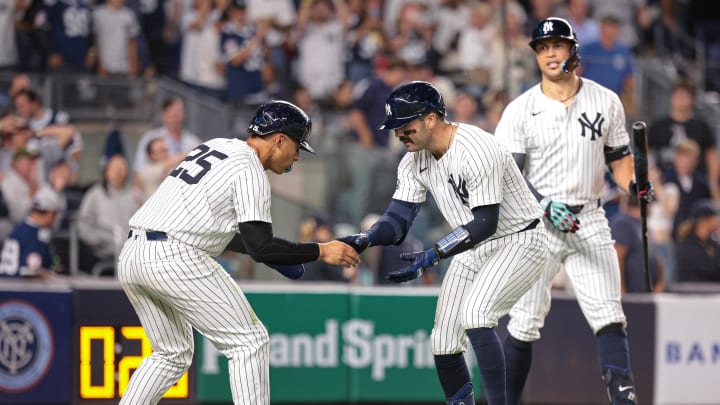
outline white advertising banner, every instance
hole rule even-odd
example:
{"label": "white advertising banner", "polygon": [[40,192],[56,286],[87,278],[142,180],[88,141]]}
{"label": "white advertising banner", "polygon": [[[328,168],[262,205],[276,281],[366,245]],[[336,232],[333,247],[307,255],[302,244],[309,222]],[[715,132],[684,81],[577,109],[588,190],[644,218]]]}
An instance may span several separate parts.
{"label": "white advertising banner", "polygon": [[655,404],[660,405],[720,405],[720,295],[681,295],[664,294],[655,296],[657,314],[655,370]]}

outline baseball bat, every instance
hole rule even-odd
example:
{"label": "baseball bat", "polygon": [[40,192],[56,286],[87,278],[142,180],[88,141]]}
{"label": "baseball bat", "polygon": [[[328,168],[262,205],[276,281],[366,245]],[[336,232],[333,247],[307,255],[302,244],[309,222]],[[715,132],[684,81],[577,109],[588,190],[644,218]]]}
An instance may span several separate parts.
{"label": "baseball bat", "polygon": [[[648,155],[647,126],[643,121],[638,121],[633,123],[634,161],[634,165],[636,181],[638,187],[643,187],[649,182],[648,175]],[[647,292],[652,292],[653,286],[652,278],[649,268],[647,225],[647,202],[643,199],[639,199],[641,219],[641,232],[643,248],[643,270],[645,278],[645,285]]]}

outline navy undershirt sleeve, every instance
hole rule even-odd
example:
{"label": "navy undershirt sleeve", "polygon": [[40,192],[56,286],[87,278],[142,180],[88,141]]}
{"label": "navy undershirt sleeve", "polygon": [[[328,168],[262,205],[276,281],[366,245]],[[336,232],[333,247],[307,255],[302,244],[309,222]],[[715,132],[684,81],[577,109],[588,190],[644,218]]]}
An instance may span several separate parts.
{"label": "navy undershirt sleeve", "polygon": [[469,233],[473,245],[478,244],[492,235],[496,232],[499,218],[499,212],[500,204],[490,204],[492,205],[487,205],[475,207],[472,211],[474,219],[466,224],[465,226]]}
{"label": "navy undershirt sleeve", "polygon": [[319,256],[319,245],[316,243],[300,243],[278,238],[273,236],[272,227],[272,223],[257,221],[239,223],[239,232],[233,239],[226,249],[236,252],[250,255],[255,261],[260,262],[287,265],[299,264],[311,262],[317,260]]}
{"label": "navy undershirt sleeve", "polygon": [[420,203],[413,203],[395,199],[392,199],[386,211],[370,229],[371,235],[370,241],[372,246],[380,245],[385,246],[393,244],[399,245],[405,238],[420,208]]}

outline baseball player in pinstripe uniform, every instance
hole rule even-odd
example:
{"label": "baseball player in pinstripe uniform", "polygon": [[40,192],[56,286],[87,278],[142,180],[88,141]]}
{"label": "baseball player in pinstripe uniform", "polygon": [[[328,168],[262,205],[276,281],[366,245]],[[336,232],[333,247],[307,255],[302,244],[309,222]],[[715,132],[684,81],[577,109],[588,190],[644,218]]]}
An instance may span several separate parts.
{"label": "baseball player in pinstripe uniform", "polygon": [[392,130],[408,151],[399,164],[396,190],[386,211],[368,232],[340,238],[362,252],[368,246],[398,244],[403,240],[428,192],[432,194],[444,218],[455,229],[428,250],[400,255],[410,265],[387,275],[390,280],[400,282],[417,278],[429,267],[437,264],[440,259],[453,257],[441,288],[431,339],[431,347],[440,381],[449,404],[474,404],[471,380],[463,355],[468,339],[474,348],[489,404],[505,405],[505,373],[502,346],[495,331],[498,321],[525,292],[537,281],[547,257],[547,243],[544,228],[539,226],[542,210],[527,186],[511,155],[500,148],[493,136],[475,126],[447,121],[444,103],[438,90],[428,82],[415,81],[401,85],[390,94],[386,102],[386,118],[381,128]]}
{"label": "baseball player in pinstripe uniform", "polygon": [[539,331],[549,310],[551,281],[562,263],[576,292],[583,313],[597,337],[598,354],[612,404],[635,404],[637,400],[630,366],[626,330],[626,320],[621,303],[620,273],[609,226],[599,200],[606,166],[610,169],[617,185],[647,200],[652,199],[652,184],[637,187],[634,181],[633,163],[623,108],[616,94],[592,81],[578,77],[574,72],[579,62],[578,43],[574,30],[567,21],[559,18],[549,18],[540,22],[534,29],[530,45],[535,51],[542,78],[541,83],[531,88],[508,105],[496,130],[496,137],[514,157],[545,213],[544,223],[550,238],[550,258],[540,280],[510,311],[509,336],[504,345],[508,375],[508,404],[517,404],[530,367],[532,342],[540,338]]}
{"label": "baseball player in pinstripe uniform", "polygon": [[280,101],[271,101],[259,107],[248,129],[249,140],[218,138],[199,145],[168,176],[153,195],[129,221],[131,231],[119,258],[118,277],[152,344],[153,351],[133,374],[120,404],[154,405],[190,366],[193,352],[193,327],[200,332],[228,357],[233,403],[238,404],[269,404],[269,337],[265,326],[259,321],[238,285],[212,258],[227,249],[249,254],[255,261],[267,263],[290,278],[300,278],[304,270],[302,263],[318,260],[337,265],[350,266],[358,264],[358,255],[352,247],[337,241],[326,243],[294,243],[273,236],[270,212],[271,192],[266,170],[279,174],[288,171],[299,158],[300,149],[315,153],[307,141],[312,124],[304,112],[292,104]]}

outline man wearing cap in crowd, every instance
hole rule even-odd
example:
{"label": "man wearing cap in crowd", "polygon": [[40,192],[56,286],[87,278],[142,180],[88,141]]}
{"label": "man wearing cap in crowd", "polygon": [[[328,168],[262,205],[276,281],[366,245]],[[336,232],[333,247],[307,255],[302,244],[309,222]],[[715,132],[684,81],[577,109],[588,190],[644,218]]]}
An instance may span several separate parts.
{"label": "man wearing cap in crowd", "polygon": [[50,243],[52,232],[52,227],[58,212],[64,206],[61,197],[50,188],[44,187],[36,193],[29,213],[23,222],[15,227],[3,244],[0,263],[0,277],[33,277],[42,276],[55,269],[57,261],[51,252]]}
{"label": "man wearing cap in crowd", "polygon": [[720,212],[711,199],[702,199],[695,202],[690,209],[689,218],[680,224],[678,230],[678,247],[677,251],[678,277],[678,282],[713,282],[720,283],[720,244],[717,240],[717,234],[720,229]]}
{"label": "man wearing cap in crowd", "polygon": [[611,15],[603,15],[600,20],[600,36],[598,41],[585,44],[581,43],[580,54],[582,59],[579,72],[582,76],[592,80],[612,90],[621,97],[627,113],[630,114],[627,110],[633,107],[631,98],[634,85],[633,80],[633,75],[635,68],[635,60],[631,49],[619,42],[620,24],[618,17]]}

